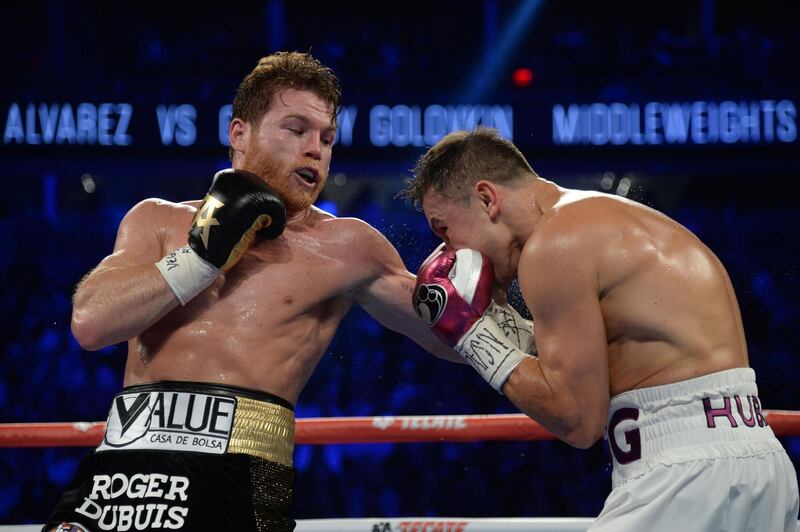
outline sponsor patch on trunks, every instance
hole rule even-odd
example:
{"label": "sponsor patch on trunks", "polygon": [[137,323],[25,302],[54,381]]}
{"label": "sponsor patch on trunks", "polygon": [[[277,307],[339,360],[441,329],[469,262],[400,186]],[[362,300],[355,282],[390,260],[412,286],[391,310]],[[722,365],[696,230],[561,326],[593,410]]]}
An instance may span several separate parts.
{"label": "sponsor patch on trunks", "polygon": [[96,451],[125,450],[162,450],[199,452],[211,454],[224,454],[228,447],[237,401],[235,397],[189,392],[149,391],[136,393],[122,393],[115,397],[109,413],[104,439]]}

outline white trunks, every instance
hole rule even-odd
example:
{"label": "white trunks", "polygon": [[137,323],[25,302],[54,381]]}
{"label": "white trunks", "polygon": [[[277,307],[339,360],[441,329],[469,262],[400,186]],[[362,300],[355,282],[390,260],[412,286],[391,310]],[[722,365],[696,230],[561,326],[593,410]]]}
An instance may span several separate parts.
{"label": "white trunks", "polygon": [[612,490],[599,517],[590,528],[591,532],[658,531],[721,531],[796,532],[799,507],[797,476],[791,462],[763,416],[752,369],[742,368],[723,371],[672,384],[628,391],[611,398],[606,434],[613,459]]}

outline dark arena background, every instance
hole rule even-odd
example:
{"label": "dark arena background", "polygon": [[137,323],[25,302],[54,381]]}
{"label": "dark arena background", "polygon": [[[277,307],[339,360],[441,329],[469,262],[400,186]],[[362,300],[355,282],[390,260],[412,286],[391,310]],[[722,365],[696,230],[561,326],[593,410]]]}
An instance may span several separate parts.
{"label": "dark arena background", "polygon": [[[800,37],[797,8],[790,2],[733,2],[713,0],[650,2],[559,0],[424,2],[185,2],[49,1],[5,2],[0,11],[4,81],[0,86],[2,186],[0,197],[0,349],[0,419],[1,423],[105,420],[112,395],[121,388],[126,347],[122,344],[94,352],[82,351],[70,333],[71,296],[77,282],[112,249],[118,223],[129,207],[150,196],[176,201],[202,198],[215,171],[227,167],[227,126],[234,89],[262,56],[277,50],[309,51],[341,77],[345,98],[329,181],[318,204],[336,215],[361,217],[387,236],[413,273],[437,243],[421,213],[396,196],[417,157],[447,132],[486,124],[516,142],[538,174],[565,186],[619,194],[659,209],[690,229],[718,255],[728,269],[739,300],[762,403],[765,409],[800,410],[800,244],[798,106],[800,102]],[[555,441],[298,445],[295,514],[297,519],[388,516],[545,517],[597,515],[610,488],[610,461],[604,441],[585,451]],[[469,367],[442,362],[353,308],[299,399],[297,417],[493,414],[517,412]],[[88,448],[0,448],[0,524],[42,523]],[[781,439],[800,470],[800,436]]]}

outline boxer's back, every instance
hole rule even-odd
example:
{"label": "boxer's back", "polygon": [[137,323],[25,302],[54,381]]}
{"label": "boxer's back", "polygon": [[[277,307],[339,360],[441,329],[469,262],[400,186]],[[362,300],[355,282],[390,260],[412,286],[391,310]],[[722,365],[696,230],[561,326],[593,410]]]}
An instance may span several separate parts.
{"label": "boxer's back", "polygon": [[612,196],[569,191],[558,205],[566,222],[583,226],[589,236],[587,249],[594,257],[597,270],[600,303],[606,326],[612,395],[631,389],[680,381],[720,370],[748,365],[746,345],[738,304],[727,273],[718,258],[694,235],[683,226],[654,210],[637,203]]}

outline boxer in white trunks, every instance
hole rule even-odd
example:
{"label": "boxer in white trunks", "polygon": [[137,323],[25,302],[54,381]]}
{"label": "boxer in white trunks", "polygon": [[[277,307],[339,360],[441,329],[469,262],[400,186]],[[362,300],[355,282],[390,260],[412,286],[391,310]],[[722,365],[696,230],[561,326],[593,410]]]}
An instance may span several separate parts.
{"label": "boxer in white trunks", "polygon": [[[798,489],[795,469],[764,418],[748,354],[740,312],[729,277],[719,259],[686,228],[651,208],[616,196],[562,188],[536,174],[516,147],[490,129],[446,135],[420,159],[405,195],[422,206],[431,228],[445,242],[420,267],[413,300],[420,316],[497,390],[563,441],[587,449],[606,433],[613,458],[612,491],[591,531],[795,531],[798,515]],[[534,321],[526,322],[503,301],[503,289],[516,278]]]}

